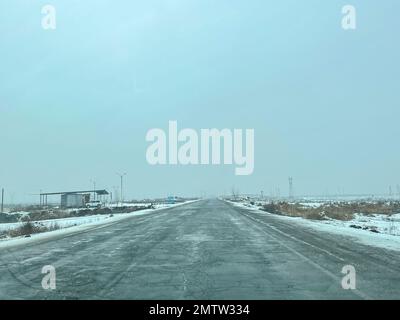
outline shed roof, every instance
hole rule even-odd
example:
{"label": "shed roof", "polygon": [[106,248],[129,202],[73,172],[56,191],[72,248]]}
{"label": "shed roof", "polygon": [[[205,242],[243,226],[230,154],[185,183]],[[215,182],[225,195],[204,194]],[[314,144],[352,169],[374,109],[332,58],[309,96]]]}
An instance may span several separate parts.
{"label": "shed roof", "polygon": [[71,194],[76,194],[93,193],[93,192],[96,193],[98,195],[106,195],[110,194],[104,189],[98,189],[100,190],[95,190],[77,191],[71,191],[59,192],[41,193],[40,195],[54,195]]}

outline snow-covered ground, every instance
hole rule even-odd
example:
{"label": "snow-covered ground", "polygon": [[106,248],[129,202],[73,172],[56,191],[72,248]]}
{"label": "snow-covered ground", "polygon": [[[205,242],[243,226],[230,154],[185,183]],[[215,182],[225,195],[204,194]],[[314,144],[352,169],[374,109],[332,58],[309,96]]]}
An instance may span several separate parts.
{"label": "snow-covered ground", "polygon": [[5,213],[9,215],[17,215],[24,216],[29,214],[29,212],[25,211],[15,211],[11,212],[6,210],[4,210],[4,214]]}
{"label": "snow-covered ground", "polygon": [[[328,232],[353,237],[357,241],[369,245],[394,250],[400,251],[400,214],[395,214],[390,216],[381,214],[370,215],[356,214],[352,220],[346,221],[330,219],[324,220],[311,220],[300,217],[292,217],[274,214],[274,217],[287,221],[293,224],[299,224],[306,227],[318,230],[322,232]],[[257,205],[253,205],[245,201],[237,202],[226,201],[238,207],[245,208],[249,210],[253,210],[263,214],[270,215],[272,214],[260,209]],[[377,232],[370,231],[375,229]]]}
{"label": "snow-covered ground", "polygon": [[[101,215],[93,215],[78,217],[55,219],[44,220],[32,222],[39,226],[43,226],[47,228],[66,228],[79,225],[85,224],[102,221],[109,219],[111,215]],[[12,230],[17,229],[22,226],[26,222],[19,222],[15,223],[4,223],[0,224],[0,232],[4,231],[8,231]],[[127,214],[115,214],[114,217],[118,217]],[[143,211],[137,211],[136,214]]]}
{"label": "snow-covered ground", "polygon": [[[50,231],[41,233],[33,234],[28,238],[23,237],[7,238],[0,239],[0,248],[11,245],[15,245],[43,239],[50,237],[74,233],[93,228],[101,227],[105,225],[123,220],[135,216],[139,216],[149,214],[170,207],[174,207],[194,202],[199,200],[192,200],[175,204],[164,204],[154,205],[155,209],[145,209],[128,213],[97,215],[92,215],[80,217],[63,218],[59,219],[44,220],[32,222],[39,226],[44,226],[48,228],[52,228],[57,227],[57,230]],[[23,225],[22,221],[17,223],[0,223],[0,232],[16,229]]]}
{"label": "snow-covered ground", "polygon": [[121,204],[119,203],[108,204],[107,206],[111,208],[116,208],[120,206],[125,207],[145,207],[151,205],[151,203],[147,202],[128,203],[125,203],[125,202]]}

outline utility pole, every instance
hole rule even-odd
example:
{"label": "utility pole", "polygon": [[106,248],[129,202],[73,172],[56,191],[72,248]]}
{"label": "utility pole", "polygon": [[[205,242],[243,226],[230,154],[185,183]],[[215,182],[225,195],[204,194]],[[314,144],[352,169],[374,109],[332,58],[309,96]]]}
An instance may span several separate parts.
{"label": "utility pole", "polygon": [[292,200],[293,198],[293,178],[291,177],[288,178],[289,182],[289,199]]}
{"label": "utility pole", "polygon": [[119,187],[117,186],[112,186],[113,192],[113,199],[114,203],[117,203],[119,196]]}
{"label": "utility pole", "polygon": [[2,192],[1,205],[1,209],[0,213],[3,213],[4,205],[4,188],[2,188]]}
{"label": "utility pole", "polygon": [[123,198],[123,177],[127,175],[127,173],[122,173],[124,174],[118,173],[117,174],[120,178],[120,201],[122,206]]}
{"label": "utility pole", "polygon": [[92,179],[90,180],[93,184],[93,201],[97,200],[96,199],[96,181]]}

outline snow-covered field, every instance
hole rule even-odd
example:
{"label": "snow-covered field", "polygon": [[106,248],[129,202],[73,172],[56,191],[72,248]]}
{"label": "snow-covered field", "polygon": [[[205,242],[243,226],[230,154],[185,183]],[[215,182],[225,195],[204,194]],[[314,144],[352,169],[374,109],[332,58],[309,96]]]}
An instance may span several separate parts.
{"label": "snow-covered field", "polygon": [[[42,221],[32,222],[38,225],[43,226],[47,228],[52,228],[56,227],[61,228],[68,228],[74,226],[85,224],[102,221],[110,219],[110,215],[91,215],[89,216],[75,217],[58,219],[40,220]],[[17,229],[22,226],[26,222],[18,222],[16,223],[4,223],[0,224],[0,232],[4,231],[8,231]],[[128,214],[115,214],[114,217],[117,218]],[[133,212],[135,213],[139,213],[144,211]]]}
{"label": "snow-covered field", "polygon": [[[274,214],[274,217],[310,228],[317,229],[322,232],[329,232],[348,236],[352,237],[356,240],[365,244],[379,247],[389,249],[400,251],[400,214],[389,215],[377,214],[371,215],[355,214],[353,219],[349,221],[336,220],[332,219],[322,220],[311,220],[300,217],[292,217]],[[250,204],[248,201],[233,202],[224,200],[238,207],[245,208],[249,210],[253,210],[263,214],[270,215],[272,214],[261,210],[259,206]]]}
{"label": "snow-covered field", "polygon": [[[37,221],[31,223],[49,228],[57,227],[57,230],[50,231],[41,233],[33,234],[29,238],[21,237],[0,239],[0,247],[28,242],[34,240],[55,236],[77,232],[91,228],[98,227],[112,223],[134,216],[139,216],[149,214],[166,208],[173,207],[197,201],[199,200],[192,200],[181,203],[173,204],[162,204],[154,205],[154,209],[146,209],[128,213],[124,213],[107,215],[91,215],[87,216],[66,218],[46,220]],[[22,221],[17,223],[0,223],[0,233],[6,231],[17,229],[23,225]]]}

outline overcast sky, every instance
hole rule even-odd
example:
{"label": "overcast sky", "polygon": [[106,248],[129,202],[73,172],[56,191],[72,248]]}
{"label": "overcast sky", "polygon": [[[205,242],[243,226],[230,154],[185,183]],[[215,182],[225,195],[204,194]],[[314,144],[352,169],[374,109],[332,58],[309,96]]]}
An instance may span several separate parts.
{"label": "overcast sky", "polygon": [[[348,193],[386,193],[390,185],[400,184],[399,61],[400,2],[396,0],[370,1],[304,0],[259,1],[219,0],[109,0],[53,0],[49,1],[3,0],[0,4],[0,185],[14,202],[39,200],[29,194],[44,191],[60,191],[92,188],[91,179],[95,179],[99,188],[112,189],[120,183],[116,172],[127,172],[125,198],[140,198],[150,196],[217,194],[230,191],[233,185],[243,193],[269,193],[278,186],[284,196],[288,191],[288,176],[293,176],[296,194],[334,194],[340,189]],[[167,129],[169,120],[178,120],[178,128],[253,128],[255,132],[255,170],[251,176],[234,176],[234,166],[150,166],[146,160],[146,132],[153,127]],[[341,28],[342,5],[353,4],[357,10],[357,30],[345,31]],[[44,4],[53,4],[57,11],[57,30],[43,30],[41,9]]]}

